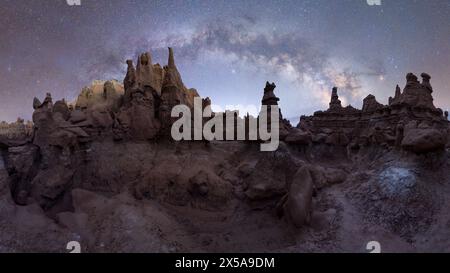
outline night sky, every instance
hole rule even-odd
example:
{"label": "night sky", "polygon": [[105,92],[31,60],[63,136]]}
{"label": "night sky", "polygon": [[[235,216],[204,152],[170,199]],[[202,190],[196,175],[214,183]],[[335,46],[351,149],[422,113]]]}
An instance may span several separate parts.
{"label": "night sky", "polygon": [[82,87],[88,85],[95,79],[115,79],[122,81],[125,74],[125,60],[131,58],[135,60],[138,53],[150,50],[154,62],[167,64],[167,46],[173,47],[177,64],[186,86],[197,89],[203,97],[209,96],[213,103],[224,107],[230,104],[239,109],[247,105],[259,105],[266,80],[277,83],[276,90],[284,116],[293,120],[300,115],[326,109],[332,86],[339,86],[342,103],[360,107],[362,99],[370,93],[374,94],[380,102],[387,104],[387,98],[393,94],[397,83],[404,87],[406,72],[427,72],[431,75],[436,106],[446,109],[450,108],[450,0],[382,0],[381,6],[369,6],[366,0],[345,0],[213,1],[81,0],[81,6],[69,6],[65,0],[0,0],[0,120],[14,121],[18,116],[31,119],[33,96],[43,99],[46,92],[51,92],[54,100],[64,98],[70,101],[76,98]]}

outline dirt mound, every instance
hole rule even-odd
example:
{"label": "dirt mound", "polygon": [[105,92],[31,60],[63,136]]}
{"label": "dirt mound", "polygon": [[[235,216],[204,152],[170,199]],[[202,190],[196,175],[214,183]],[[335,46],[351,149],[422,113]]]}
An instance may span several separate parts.
{"label": "dirt mound", "polygon": [[353,176],[355,187],[350,190],[348,194],[351,199],[369,221],[383,226],[394,233],[399,235],[411,242],[414,236],[427,230],[432,223],[439,206],[438,194],[434,191],[433,186],[429,184],[434,182],[422,180],[420,174],[420,170],[413,166],[397,166],[386,166],[370,174],[364,173],[360,173]]}

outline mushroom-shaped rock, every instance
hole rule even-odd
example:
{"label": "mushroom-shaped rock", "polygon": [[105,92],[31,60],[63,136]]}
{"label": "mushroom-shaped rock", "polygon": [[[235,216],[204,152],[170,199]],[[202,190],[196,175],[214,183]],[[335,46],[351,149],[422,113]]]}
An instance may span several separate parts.
{"label": "mushroom-shaped rock", "polygon": [[342,108],[341,101],[339,100],[338,91],[337,87],[333,87],[332,92],[331,99],[329,105],[329,111],[341,110]]}
{"label": "mushroom-shaped rock", "polygon": [[432,92],[431,85],[427,86],[427,79],[430,80],[426,75],[424,79],[424,84],[419,83],[416,76],[412,73],[408,73],[406,77],[407,81],[406,85],[399,101],[399,103],[408,105],[412,107],[421,108],[425,108],[433,110],[437,110],[436,109],[433,103],[433,99],[431,93]]}
{"label": "mushroom-shaped rock", "polygon": [[278,105],[279,98],[274,94],[274,90],[276,87],[275,83],[272,83],[266,82],[266,85],[264,89],[264,95],[262,99],[262,105]]}

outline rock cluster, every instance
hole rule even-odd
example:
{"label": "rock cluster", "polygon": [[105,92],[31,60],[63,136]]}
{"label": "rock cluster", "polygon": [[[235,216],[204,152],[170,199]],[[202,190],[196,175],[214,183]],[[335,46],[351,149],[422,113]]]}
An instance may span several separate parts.
{"label": "rock cluster", "polygon": [[368,145],[381,145],[391,147],[399,147],[417,153],[424,153],[442,150],[447,142],[446,138],[448,126],[448,120],[442,110],[435,107],[433,103],[432,93],[433,91],[428,74],[422,73],[422,83],[419,82],[414,74],[410,73],[406,76],[407,82],[402,93],[398,84],[395,91],[395,96],[389,98],[389,105],[380,104],[373,95],[369,95],[364,99],[361,111],[350,106],[344,107],[342,106],[337,93],[337,88],[333,88],[329,110],[315,112],[313,116],[302,116],[297,128],[312,132],[312,142],[344,146],[351,150],[355,150]]}
{"label": "rock cluster", "polygon": [[18,117],[17,121],[12,123],[8,123],[4,121],[0,122],[0,136],[1,136],[8,139],[22,139],[27,138],[31,136],[33,131],[33,125],[31,121],[26,122],[22,119]]}

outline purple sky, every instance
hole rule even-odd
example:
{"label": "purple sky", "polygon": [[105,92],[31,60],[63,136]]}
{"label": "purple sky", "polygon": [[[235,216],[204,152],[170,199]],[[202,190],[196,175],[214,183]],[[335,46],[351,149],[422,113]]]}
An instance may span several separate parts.
{"label": "purple sky", "polygon": [[372,92],[385,105],[389,96],[393,94],[397,83],[404,87],[406,72],[431,73],[436,106],[446,109],[450,108],[450,0],[383,0],[381,6],[369,6],[365,0],[257,1],[173,1],[81,0],[81,6],[68,6],[65,0],[3,0],[0,7],[0,120],[14,121],[18,116],[31,119],[33,96],[41,98],[50,91],[55,99],[66,98],[72,101],[82,88],[95,79],[123,79],[126,58],[135,58],[139,52],[150,51],[155,62],[167,63],[167,46],[174,46],[175,56],[181,74],[186,85],[197,89],[202,96],[209,96],[215,104],[222,106],[233,105],[238,108],[251,104],[259,105],[266,80],[277,83],[276,93],[281,99],[280,104],[285,117],[294,119],[302,114],[310,114],[316,110],[326,109],[332,86],[337,85],[344,104],[360,107],[363,98]]}

